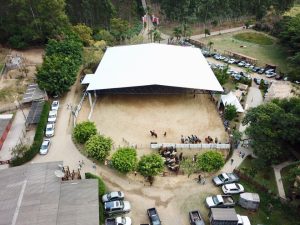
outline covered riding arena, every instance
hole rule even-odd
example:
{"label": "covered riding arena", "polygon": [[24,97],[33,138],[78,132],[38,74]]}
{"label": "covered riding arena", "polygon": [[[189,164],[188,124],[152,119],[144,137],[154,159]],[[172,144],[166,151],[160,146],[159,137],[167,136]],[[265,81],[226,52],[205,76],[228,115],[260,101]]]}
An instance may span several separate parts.
{"label": "covered riding arena", "polygon": [[[156,44],[145,44],[141,45],[125,46],[108,48],[95,74],[86,75],[81,84],[87,85],[88,96],[77,119],[78,122],[89,119],[95,122],[100,133],[112,137],[115,147],[130,145],[145,150],[149,149],[151,142],[164,143],[180,143],[181,136],[197,135],[203,141],[208,135],[213,138],[217,137],[219,141],[223,143],[228,142],[228,137],[216,108],[216,104],[212,101],[211,94],[224,92],[222,88],[199,49],[195,48]],[[157,132],[157,138],[150,136],[150,130]]]}

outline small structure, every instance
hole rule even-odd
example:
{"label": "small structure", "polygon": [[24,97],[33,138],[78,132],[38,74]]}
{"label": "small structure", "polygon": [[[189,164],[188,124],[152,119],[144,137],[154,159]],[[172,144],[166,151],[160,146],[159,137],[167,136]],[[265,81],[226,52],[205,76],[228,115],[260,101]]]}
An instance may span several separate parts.
{"label": "small structure", "polygon": [[236,107],[237,111],[237,112],[242,113],[244,112],[244,110],[238,99],[234,93],[232,92],[230,92],[226,95],[221,95],[221,98],[219,103],[218,106],[219,109],[223,107],[224,109],[226,105],[234,105]]}
{"label": "small structure", "polygon": [[30,110],[26,119],[26,123],[25,124],[27,128],[29,125],[36,124],[39,122],[41,114],[43,109],[44,103],[44,101],[36,101],[32,103]]}
{"label": "small structure", "polygon": [[238,85],[238,89],[242,91],[247,91],[248,87],[248,85],[240,83]]}
{"label": "small structure", "polygon": [[13,114],[2,114],[4,115],[0,115],[0,151],[6,138],[11,127],[12,123]]}
{"label": "small structure", "polygon": [[25,93],[21,102],[23,104],[30,103],[34,101],[44,100],[47,99],[47,95],[45,91],[41,90],[38,86],[38,84],[29,84]]}
{"label": "small structure", "polygon": [[237,214],[234,208],[211,208],[209,215],[210,224],[213,225],[237,225],[238,223],[238,219]]}
{"label": "small structure", "polygon": [[240,195],[239,202],[238,202],[241,207],[252,210],[257,210],[259,206],[260,202],[260,199],[258,194],[256,193],[252,193],[246,192],[241,194]]}

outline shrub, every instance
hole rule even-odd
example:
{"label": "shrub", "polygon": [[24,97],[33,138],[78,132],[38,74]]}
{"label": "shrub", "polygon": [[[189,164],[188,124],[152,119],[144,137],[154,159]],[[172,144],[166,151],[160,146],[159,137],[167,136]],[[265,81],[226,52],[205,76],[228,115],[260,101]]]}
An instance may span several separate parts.
{"label": "shrub", "polygon": [[84,144],[89,138],[97,133],[97,131],[96,127],[94,123],[89,121],[84,121],[86,122],[82,122],[76,125],[73,131],[73,136],[78,143]]}
{"label": "shrub", "polygon": [[161,156],[157,154],[149,154],[151,155],[146,155],[142,156],[142,157],[138,164],[138,170],[142,175],[146,177],[150,177],[155,176],[162,172],[164,168],[164,164],[163,160]]}
{"label": "shrub", "polygon": [[85,178],[88,179],[97,179],[98,181],[98,187],[99,203],[99,212],[100,224],[104,224],[105,216],[104,211],[104,207],[102,203],[102,197],[106,192],[106,188],[105,184],[101,178],[93,174],[89,173],[85,173]]}
{"label": "shrub", "polygon": [[103,162],[109,154],[112,146],[112,140],[101,135],[97,134],[92,136],[88,139],[88,140],[85,145],[85,149],[88,155],[89,156],[95,159],[95,160]]}
{"label": "shrub", "polygon": [[203,154],[199,155],[196,162],[199,169],[205,172],[210,172],[218,170],[223,166],[225,162],[223,157],[221,153],[216,151],[208,151]]}
{"label": "shrub", "polygon": [[235,118],[236,118],[237,114],[237,110],[235,106],[233,105],[227,105],[225,106],[224,117],[225,119],[231,121]]}
{"label": "shrub", "polygon": [[133,148],[126,147],[124,148],[120,148],[113,154],[112,159],[112,166],[119,171],[123,173],[126,173],[135,170],[135,169],[137,165],[137,157],[136,150]]}
{"label": "shrub", "polygon": [[13,35],[15,36],[10,37],[8,41],[10,46],[13,48],[19,49],[23,49],[27,47],[27,43],[25,41],[23,37],[22,39],[22,37],[18,35]]}
{"label": "shrub", "polygon": [[39,122],[36,129],[36,133],[35,134],[33,143],[29,149],[29,150],[24,153],[21,157],[19,156],[16,157],[12,159],[11,164],[11,166],[16,166],[21,165],[31,160],[32,159],[39,153],[40,147],[43,141],[44,133],[48,119],[48,115],[50,110],[50,106],[49,102],[45,102],[40,118]]}

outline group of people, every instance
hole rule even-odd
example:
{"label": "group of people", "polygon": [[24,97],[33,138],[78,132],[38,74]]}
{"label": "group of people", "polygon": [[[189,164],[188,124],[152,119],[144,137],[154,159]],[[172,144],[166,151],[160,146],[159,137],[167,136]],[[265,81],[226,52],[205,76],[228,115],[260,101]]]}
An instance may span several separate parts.
{"label": "group of people", "polygon": [[179,167],[180,157],[182,160],[182,152],[179,156],[178,158],[177,153],[177,152],[176,148],[172,147],[161,147],[159,150],[159,154],[163,157],[168,168],[169,169],[172,171],[177,172],[179,171]]}
{"label": "group of people", "polygon": [[71,173],[70,170],[68,166],[66,167],[62,167],[62,172],[64,173],[64,177],[62,177],[63,182],[64,181],[68,180],[81,179],[81,176],[79,168],[76,173],[75,170],[71,170],[73,171]]}
{"label": "group of people", "polygon": [[191,136],[183,137],[185,136],[181,135],[181,143],[184,144],[194,144],[201,143],[201,141],[197,136],[192,134]]}
{"label": "group of people", "polygon": [[205,142],[209,144],[209,143],[213,143],[217,144],[218,142],[218,138],[216,137],[213,141],[213,138],[209,136],[205,138]]}

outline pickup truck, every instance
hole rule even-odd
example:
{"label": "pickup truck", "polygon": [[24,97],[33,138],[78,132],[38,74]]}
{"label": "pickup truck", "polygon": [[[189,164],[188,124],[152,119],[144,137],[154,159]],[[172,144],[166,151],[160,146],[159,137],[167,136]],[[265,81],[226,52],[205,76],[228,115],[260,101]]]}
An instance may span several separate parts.
{"label": "pickup truck", "polygon": [[114,218],[107,218],[105,221],[105,225],[131,225],[132,223],[131,218],[129,217],[118,217]]}
{"label": "pickup truck", "polygon": [[213,181],[216,186],[220,186],[225,184],[234,183],[239,181],[239,177],[236,174],[232,173],[223,173],[213,178]]}
{"label": "pickup truck", "polygon": [[227,195],[216,195],[214,196],[210,196],[206,198],[206,206],[209,208],[231,208],[235,206],[235,203],[232,197],[233,196]]}
{"label": "pickup truck", "polygon": [[117,201],[105,202],[104,205],[105,214],[108,215],[116,214],[129,213],[131,209],[130,203],[128,201],[124,201],[121,200]]}
{"label": "pickup truck", "polygon": [[161,225],[161,222],[158,214],[156,209],[154,208],[149,208],[147,211],[147,212],[150,222],[151,225]]}
{"label": "pickup truck", "polygon": [[205,225],[204,221],[203,220],[199,211],[197,210],[189,212],[189,216],[190,222],[191,225]]}

